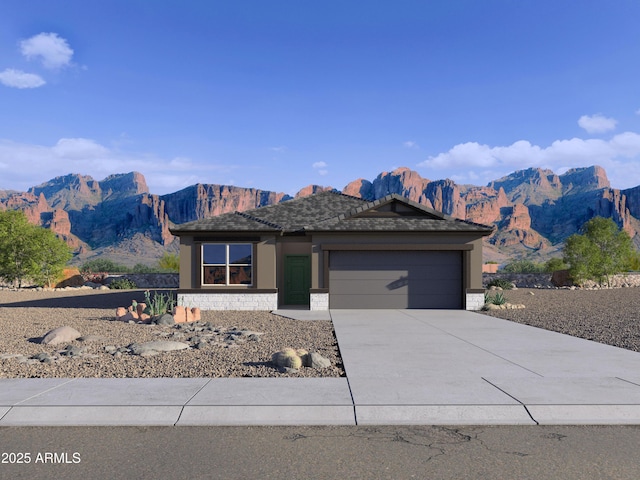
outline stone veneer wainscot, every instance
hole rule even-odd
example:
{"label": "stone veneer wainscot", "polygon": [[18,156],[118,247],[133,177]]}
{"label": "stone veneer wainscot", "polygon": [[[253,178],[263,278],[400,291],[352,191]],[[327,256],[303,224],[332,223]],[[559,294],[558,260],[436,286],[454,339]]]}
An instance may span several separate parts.
{"label": "stone veneer wainscot", "polygon": [[205,293],[178,293],[177,297],[179,305],[183,305],[189,307],[198,307],[202,310],[256,310],[269,311],[278,309],[278,293],[261,293],[249,294],[248,293],[219,293],[215,294]]}

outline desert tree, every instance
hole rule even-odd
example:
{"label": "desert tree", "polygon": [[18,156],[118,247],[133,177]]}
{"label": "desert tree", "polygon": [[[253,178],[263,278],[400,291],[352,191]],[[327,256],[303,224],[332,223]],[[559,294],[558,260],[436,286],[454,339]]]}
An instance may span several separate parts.
{"label": "desert tree", "polygon": [[583,225],[581,234],[574,234],[567,239],[563,252],[563,261],[569,265],[570,274],[575,281],[582,282],[587,279],[597,280],[601,285],[605,279],[610,287],[610,276],[625,270],[634,254],[634,249],[632,241],[628,234],[623,230],[610,218],[594,217]]}
{"label": "desert tree", "polygon": [[166,251],[159,261],[158,264],[159,269],[163,271],[174,272],[179,272],[180,261],[178,255],[167,252]]}
{"label": "desert tree", "polygon": [[72,252],[68,245],[54,234],[51,230],[39,227],[35,227],[31,237],[34,244],[38,249],[34,258],[34,273],[32,278],[37,284],[44,285],[52,285],[56,280],[60,278],[66,265],[72,257]]}
{"label": "desert tree", "polygon": [[25,281],[30,280],[42,285],[54,281],[72,256],[71,251],[64,241],[57,238],[54,233],[47,229],[30,224],[24,213],[19,210],[0,212],[0,275],[5,281],[15,283],[21,287]]}

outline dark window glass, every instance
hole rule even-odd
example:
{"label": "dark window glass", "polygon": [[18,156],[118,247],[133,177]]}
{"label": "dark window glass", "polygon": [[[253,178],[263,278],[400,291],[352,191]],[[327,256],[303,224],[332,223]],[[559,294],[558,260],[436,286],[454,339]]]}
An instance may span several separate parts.
{"label": "dark window glass", "polygon": [[248,285],[252,284],[251,273],[251,266],[229,266],[229,284],[234,285]]}
{"label": "dark window glass", "polygon": [[203,264],[207,265],[210,264],[226,264],[226,245],[222,244],[208,244],[203,246]]}
{"label": "dark window glass", "polygon": [[207,266],[203,268],[204,272],[204,279],[203,283],[208,285],[219,284],[226,285],[226,266]]}
{"label": "dark window glass", "polygon": [[252,244],[233,244],[229,246],[229,264],[251,264],[252,256]]}

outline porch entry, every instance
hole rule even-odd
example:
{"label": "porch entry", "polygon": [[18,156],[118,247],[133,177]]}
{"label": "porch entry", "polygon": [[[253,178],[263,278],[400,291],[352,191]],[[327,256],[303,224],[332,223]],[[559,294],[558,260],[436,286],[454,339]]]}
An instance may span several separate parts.
{"label": "porch entry", "polygon": [[289,305],[309,305],[310,301],[311,271],[311,266],[310,255],[285,255],[284,264],[284,273],[285,277],[284,288],[284,304]]}

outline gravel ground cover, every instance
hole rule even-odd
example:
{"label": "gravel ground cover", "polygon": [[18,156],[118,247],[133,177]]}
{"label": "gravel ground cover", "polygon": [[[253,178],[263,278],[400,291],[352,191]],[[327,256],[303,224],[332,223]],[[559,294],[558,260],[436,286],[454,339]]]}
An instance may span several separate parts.
{"label": "gravel ground cover", "polygon": [[640,288],[620,288],[618,289],[584,290],[552,289],[525,289],[509,290],[503,292],[509,303],[516,304],[524,304],[527,308],[520,310],[496,310],[482,313],[496,317],[606,344],[640,352]]}
{"label": "gravel ground cover", "polygon": [[[43,352],[60,359],[49,364],[41,363],[30,364],[19,363],[17,358],[0,358],[0,378],[83,378],[204,377],[338,377],[344,374],[331,321],[300,321],[288,319],[265,312],[244,312],[238,311],[218,312],[202,311],[202,325],[207,323],[223,333],[232,329],[260,332],[259,341],[238,341],[226,343],[222,335],[219,342],[206,343],[200,348],[168,352],[146,357],[125,353],[114,355],[106,352],[105,347],[125,347],[131,344],[159,340],[188,342],[194,335],[205,335],[208,331],[194,333],[181,326],[166,326],[135,324],[114,321],[117,306],[128,306],[134,298],[138,302],[144,301],[144,291],[98,291],[92,290],[38,291],[25,289],[20,291],[0,290],[0,356],[15,355],[32,356]],[[331,360],[332,367],[317,369],[303,367],[295,373],[282,372],[270,363],[272,354],[287,347],[300,348],[317,352]],[[58,355],[68,344],[52,345],[39,344],[39,340],[47,332],[60,326],[71,326],[90,340],[69,342],[83,350],[81,356],[69,357]]]}

